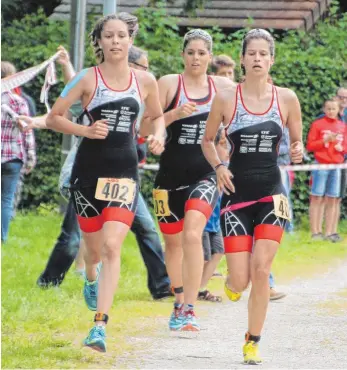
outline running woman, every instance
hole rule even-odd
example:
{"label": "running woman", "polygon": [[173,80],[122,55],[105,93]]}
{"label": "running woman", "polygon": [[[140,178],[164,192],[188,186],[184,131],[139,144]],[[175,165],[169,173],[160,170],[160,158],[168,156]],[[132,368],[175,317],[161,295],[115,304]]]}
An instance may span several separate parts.
{"label": "running woman", "polygon": [[223,77],[207,76],[207,70],[212,58],[212,38],[207,32],[199,29],[195,29],[188,32],[184,37],[182,54],[184,63],[184,71],[181,75],[173,74],[162,77],[159,81],[159,87],[161,104],[165,112],[164,116],[167,129],[166,149],[160,159],[160,168],[155,181],[154,198],[156,213],[158,217],[159,225],[165,241],[165,255],[167,268],[171,282],[174,288],[175,298],[174,309],[169,322],[169,329],[177,331],[200,331],[194,312],[194,304],[197,298],[200,287],[204,262],[203,258],[202,235],[206,224],[218,199],[216,176],[214,170],[204,157],[201,147],[201,142],[205,129],[206,122],[216,90],[233,86],[233,82]]}
{"label": "running woman", "polygon": [[[71,178],[72,196],[86,248],[85,258],[86,280],[84,288],[84,296],[89,309],[97,311],[94,318],[95,324],[83,344],[101,352],[106,352],[105,328],[120,274],[120,253],[123,241],[133,221],[139,191],[138,180],[138,161],[136,148],[135,125],[141,106],[145,101],[148,115],[153,119],[153,135],[148,137],[149,148],[153,154],[161,154],[164,148],[164,139],[165,127],[162,109],[159,102],[158,88],[155,78],[145,71],[133,70],[128,66],[128,52],[138,28],[137,18],[127,13],[118,13],[101,18],[96,24],[91,34],[92,44],[100,64],[92,68],[84,69],[66,86],[47,119],[48,127],[59,132],[80,136],[81,140],[73,167]],[[81,124],[75,124],[64,117],[65,112],[76,100],[81,100],[85,111],[80,117]],[[102,263],[100,275],[96,269],[101,259]]]}
{"label": "running woman", "polygon": [[[269,278],[272,262],[280,244],[286,221],[289,217],[288,201],[282,184],[280,170],[277,164],[278,147],[285,125],[289,130],[291,143],[290,150],[292,163],[301,163],[303,155],[301,110],[299,102],[294,92],[288,89],[274,86],[267,82],[269,71],[274,62],[275,48],[274,39],[267,31],[260,29],[253,29],[246,34],[242,44],[241,64],[245,74],[244,82],[235,87],[217,93],[208,119],[202,145],[205,156],[216,171],[219,191],[224,191],[221,207],[221,222],[229,274],[226,284],[229,295],[234,295],[236,301],[243,290],[252,282],[248,308],[248,330],[246,334],[246,342],[243,348],[244,364],[258,364],[262,362],[259,354],[258,345],[265,319],[269,300]],[[213,141],[221,121],[224,123],[227,137],[230,144],[230,163],[228,167],[220,161]]]}

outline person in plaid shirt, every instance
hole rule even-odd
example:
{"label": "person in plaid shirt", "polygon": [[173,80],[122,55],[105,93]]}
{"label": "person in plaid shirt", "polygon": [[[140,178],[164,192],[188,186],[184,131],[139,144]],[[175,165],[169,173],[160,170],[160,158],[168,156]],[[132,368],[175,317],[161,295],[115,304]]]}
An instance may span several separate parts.
{"label": "person in plaid shirt", "polygon": [[[17,123],[8,113],[2,110],[1,115],[1,239],[3,243],[7,240],[9,225],[13,211],[15,191],[20,177],[21,170],[28,174],[32,171],[36,163],[35,140],[33,131],[25,132],[21,132]],[[1,104],[6,105],[19,115],[29,115],[29,109],[25,99],[12,92],[6,92],[1,94]],[[16,72],[15,68],[10,62],[1,62],[1,78],[8,77]]]}

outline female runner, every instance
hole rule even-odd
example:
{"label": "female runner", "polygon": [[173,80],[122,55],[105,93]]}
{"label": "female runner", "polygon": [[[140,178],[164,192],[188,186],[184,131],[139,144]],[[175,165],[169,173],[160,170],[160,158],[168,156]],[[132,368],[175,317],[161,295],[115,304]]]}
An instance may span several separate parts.
{"label": "female runner", "polygon": [[[252,282],[248,308],[248,331],[246,335],[246,342],[243,348],[244,362],[248,364],[262,363],[258,352],[258,344],[266,315],[269,298],[269,276],[272,262],[280,244],[286,221],[289,217],[288,203],[281,179],[280,169],[277,165],[278,146],[285,125],[289,128],[291,142],[290,155],[293,163],[301,163],[303,155],[301,110],[299,102],[294,92],[288,89],[274,86],[267,82],[270,69],[274,62],[275,46],[273,37],[266,31],[261,29],[255,29],[248,32],[243,40],[241,62],[245,75],[245,80],[236,87],[217,93],[208,120],[202,146],[205,155],[210,164],[216,171],[219,192],[224,190],[221,207],[221,222],[229,274],[226,284],[228,296],[234,296],[233,300],[237,300],[242,291]],[[221,121],[224,123],[227,137],[231,147],[229,168],[219,160],[213,141]]]}

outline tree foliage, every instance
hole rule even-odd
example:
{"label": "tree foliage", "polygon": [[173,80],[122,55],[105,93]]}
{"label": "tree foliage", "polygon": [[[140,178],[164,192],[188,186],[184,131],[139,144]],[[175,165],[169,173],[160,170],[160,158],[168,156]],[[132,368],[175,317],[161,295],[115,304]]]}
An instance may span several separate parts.
{"label": "tree foliage", "polygon": [[[305,137],[310,124],[320,112],[324,99],[334,95],[337,88],[347,80],[347,49],[345,45],[345,37],[347,30],[347,14],[339,15],[335,6],[327,19],[318,23],[314,30],[309,33],[290,31],[285,36],[277,37],[276,48],[276,60],[271,72],[275,84],[291,88],[297,93],[302,107]],[[21,70],[39,63],[54,53],[58,44],[69,45],[69,26],[67,22],[59,21],[49,21],[42,10],[35,15],[27,16],[19,21],[13,21],[10,26],[3,29],[2,36],[2,59],[11,61]],[[163,8],[153,9],[142,8],[137,12],[140,22],[140,29],[135,43],[149,51],[151,70],[157,77],[171,73],[178,73],[182,71],[182,61],[181,57],[182,39],[174,19],[168,17]],[[38,154],[38,165],[33,174],[27,177],[23,201],[24,207],[36,207],[42,202],[57,201],[57,181],[60,164],[60,153],[61,135],[48,131],[36,131]],[[240,30],[228,35],[222,34],[218,28],[210,29],[213,36],[215,54],[224,53],[230,55],[238,62],[242,37],[247,30]],[[309,173],[297,173],[293,194],[293,198],[296,214],[307,213],[309,185]],[[43,75],[40,76],[24,87],[38,102],[40,88],[43,82]],[[151,198],[151,190],[154,174],[146,171],[141,187],[147,199]],[[93,65],[95,61],[87,39],[85,67]],[[51,92],[52,101],[63,86],[61,82]],[[150,155],[149,162],[155,162],[159,159]],[[239,67],[235,73],[239,76],[241,72]],[[43,106],[39,104],[39,108],[43,113]]]}

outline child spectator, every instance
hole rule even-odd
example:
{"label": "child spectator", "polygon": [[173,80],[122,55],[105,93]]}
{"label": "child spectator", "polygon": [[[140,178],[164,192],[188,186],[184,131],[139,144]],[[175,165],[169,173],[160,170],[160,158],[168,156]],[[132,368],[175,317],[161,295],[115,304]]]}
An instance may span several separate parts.
{"label": "child spectator", "polygon": [[[310,129],[307,140],[307,150],[313,152],[316,162],[320,164],[338,164],[344,162],[344,155],[347,151],[347,145],[346,126],[338,117],[340,108],[338,100],[330,99],[324,103],[323,109],[325,116],[313,122]],[[326,197],[325,208],[325,239],[334,242],[338,241],[334,232],[334,222],[336,213],[340,211],[338,208],[339,204],[338,199],[340,195],[341,173],[341,169],[332,169],[328,170],[316,170],[312,171],[312,180],[310,206],[310,221],[312,238],[316,240],[323,239],[322,229],[324,214],[322,211],[324,197]]]}

